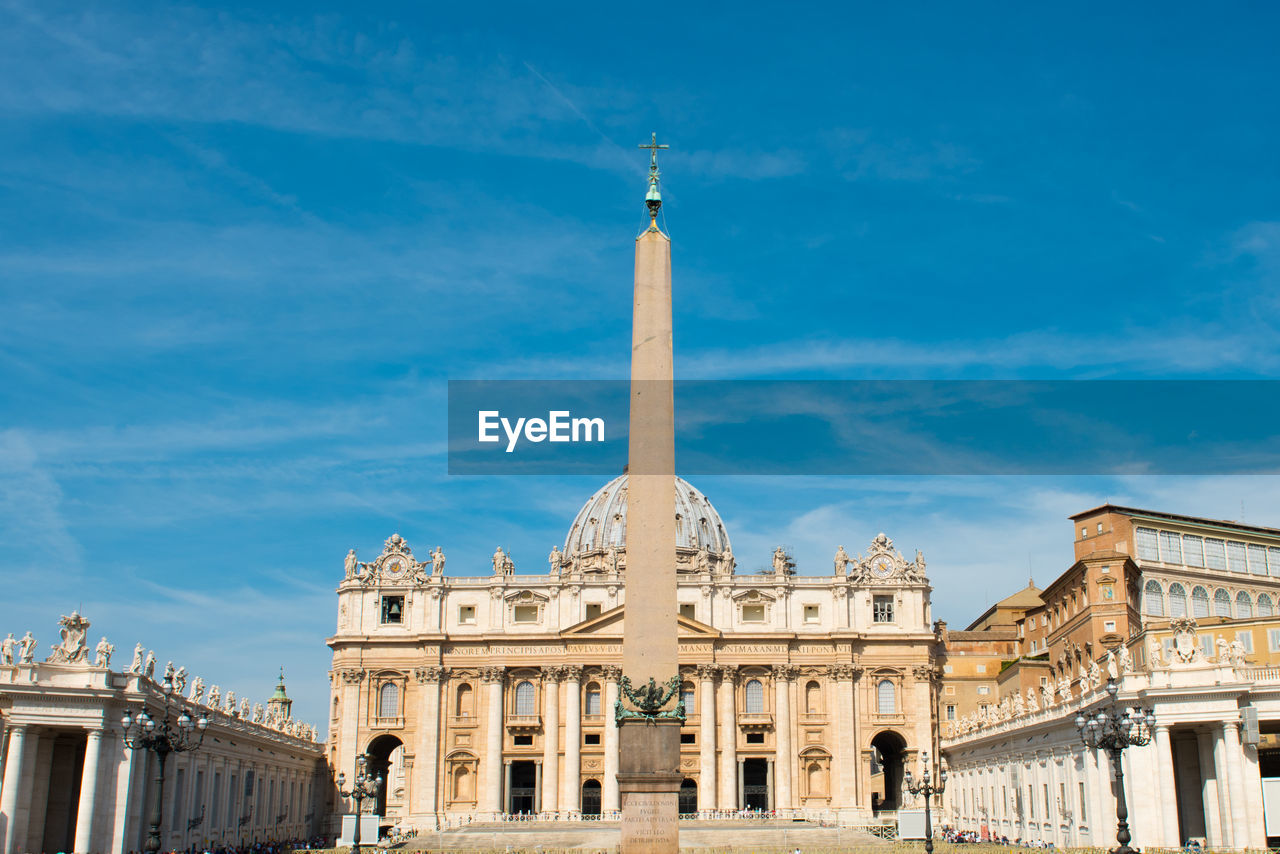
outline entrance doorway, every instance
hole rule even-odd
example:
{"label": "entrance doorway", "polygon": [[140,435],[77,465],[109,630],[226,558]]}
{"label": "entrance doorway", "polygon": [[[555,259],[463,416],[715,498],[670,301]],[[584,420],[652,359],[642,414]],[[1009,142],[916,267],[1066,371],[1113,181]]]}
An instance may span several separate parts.
{"label": "entrance doorway", "polygon": [[901,804],[901,793],[906,743],[902,736],[892,731],[886,731],[878,734],[871,742],[872,753],[870,773],[871,777],[870,796],[872,811],[887,810],[898,810]]}
{"label": "entrance doorway", "polygon": [[744,809],[766,811],[770,809],[771,794],[769,790],[769,773],[768,760],[763,758],[752,758],[743,760],[743,790],[742,801]]}
{"label": "entrance doorway", "polygon": [[679,792],[678,801],[679,805],[678,810],[681,815],[697,814],[697,782],[686,777],[682,782]]}
{"label": "entrance doorway", "polygon": [[400,800],[403,796],[403,769],[401,761],[403,742],[394,735],[384,734],[375,738],[366,749],[368,764],[368,771],[374,778],[381,776],[384,782],[379,788],[376,798],[376,815],[388,817],[388,793],[392,794],[393,799]]}
{"label": "entrance doorway", "polygon": [[598,816],[602,814],[602,789],[599,780],[588,779],[582,784],[581,811],[583,815]]}
{"label": "entrance doorway", "polygon": [[508,802],[508,813],[531,813],[536,812],[537,763],[530,761],[515,761],[510,764],[510,786]]}

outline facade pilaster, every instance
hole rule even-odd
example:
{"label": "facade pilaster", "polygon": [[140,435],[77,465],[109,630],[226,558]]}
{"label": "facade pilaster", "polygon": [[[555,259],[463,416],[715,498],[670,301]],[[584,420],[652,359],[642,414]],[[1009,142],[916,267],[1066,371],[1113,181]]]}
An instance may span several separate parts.
{"label": "facade pilaster", "polygon": [[1234,821],[1232,813],[1232,802],[1238,794],[1231,785],[1228,757],[1226,756],[1225,725],[1212,731],[1213,763],[1217,780],[1218,802],[1215,807],[1218,811],[1224,847],[1240,847],[1236,842]]}
{"label": "facade pilaster", "polygon": [[852,666],[846,663],[828,666],[828,680],[834,701],[833,735],[834,739],[834,775],[835,803],[859,807],[865,806],[857,801],[859,766],[857,759],[861,745],[855,743],[855,728]]}
{"label": "facade pilaster", "polygon": [[620,797],[617,776],[619,764],[619,733],[615,713],[615,705],[619,698],[619,681],[622,675],[620,667],[610,665],[604,668],[605,688],[604,729],[604,766],[602,794],[602,812],[607,815],[620,809]]}
{"label": "facade pilaster", "polygon": [[1158,723],[1155,728],[1155,736],[1156,770],[1159,781],[1162,841],[1156,843],[1159,847],[1172,848],[1180,848],[1177,802],[1171,739],[1168,725]]}
{"label": "facade pilaster", "polygon": [[1206,731],[1198,731],[1196,735],[1197,739],[1198,756],[1201,773],[1201,789],[1202,807],[1205,819],[1207,843],[1210,848],[1225,847],[1220,811],[1220,802],[1214,756],[1214,733]]}
{"label": "facade pilaster", "polygon": [[544,689],[543,756],[541,771],[541,797],[540,812],[554,813],[558,811],[559,777],[559,692],[563,669],[559,667],[543,668]]}
{"label": "facade pilaster", "polygon": [[486,686],[487,717],[485,762],[484,797],[481,803],[483,811],[496,814],[504,812],[503,795],[503,725],[504,721],[503,696],[505,669],[501,667],[487,667],[482,672],[482,680]]}
{"label": "facade pilaster", "polygon": [[774,665],[773,670],[775,698],[775,741],[774,784],[770,789],[774,794],[774,809],[789,809],[794,807],[792,792],[792,741],[793,723],[791,711],[790,699],[796,668],[790,665]]}
{"label": "facade pilaster", "polygon": [[413,773],[411,811],[414,815],[431,816],[431,826],[436,826],[436,816],[440,813],[442,806],[439,794],[440,777],[439,768],[439,753],[441,725],[441,684],[447,677],[447,669],[433,666],[415,669],[414,674],[420,697]]}
{"label": "facade pilaster", "polygon": [[719,695],[716,705],[719,718],[719,728],[720,762],[718,779],[719,785],[718,805],[721,810],[739,810],[738,793],[738,774],[735,699],[735,692],[737,668],[732,665],[720,665],[719,670],[720,680]]}
{"label": "facade pilaster", "polygon": [[716,719],[715,686],[716,666],[708,664],[702,664],[696,667],[700,685],[698,713],[699,717],[699,768],[698,807],[700,811],[716,809]]}
{"label": "facade pilaster", "polygon": [[88,732],[82,774],[75,830],[74,851],[78,854],[88,854],[92,848],[92,835],[99,775],[98,771],[102,746],[102,729],[93,729]]}
{"label": "facade pilaster", "polygon": [[560,800],[561,811],[570,815],[580,812],[581,774],[581,747],[582,741],[581,722],[581,687],[582,667],[577,665],[563,667],[565,686],[565,739],[563,776]]}

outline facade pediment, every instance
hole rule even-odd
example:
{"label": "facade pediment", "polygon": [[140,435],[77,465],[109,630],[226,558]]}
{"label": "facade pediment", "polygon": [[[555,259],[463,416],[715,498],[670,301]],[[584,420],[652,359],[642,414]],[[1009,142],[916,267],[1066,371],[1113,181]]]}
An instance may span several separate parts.
{"label": "facade pediment", "polygon": [[[621,637],[624,630],[624,608],[620,606],[591,619],[577,624],[563,631],[561,635],[566,638],[579,637]],[[679,638],[694,637],[717,638],[721,636],[720,631],[699,621],[682,616],[677,616],[677,629]]]}

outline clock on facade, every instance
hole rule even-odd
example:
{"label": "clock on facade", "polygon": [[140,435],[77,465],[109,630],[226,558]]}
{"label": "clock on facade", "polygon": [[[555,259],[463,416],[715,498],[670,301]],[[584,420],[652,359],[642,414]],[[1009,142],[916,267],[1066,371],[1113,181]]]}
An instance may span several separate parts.
{"label": "clock on facade", "polygon": [[871,573],[878,578],[887,578],[892,572],[893,568],[892,563],[888,557],[882,555],[873,559],[870,566]]}

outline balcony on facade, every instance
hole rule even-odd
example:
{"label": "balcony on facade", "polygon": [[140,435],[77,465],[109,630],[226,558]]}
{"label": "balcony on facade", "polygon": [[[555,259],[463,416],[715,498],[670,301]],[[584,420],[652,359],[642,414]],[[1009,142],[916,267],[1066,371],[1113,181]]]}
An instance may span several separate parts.
{"label": "balcony on facade", "polygon": [[542,725],[541,716],[537,714],[531,715],[506,715],[506,726],[509,731],[514,732],[528,732],[540,729]]}

